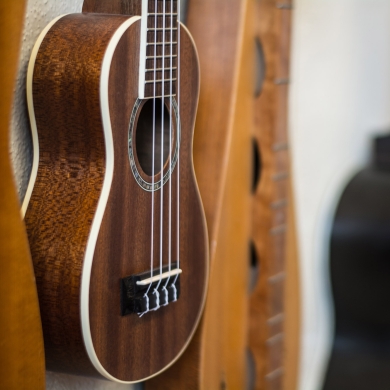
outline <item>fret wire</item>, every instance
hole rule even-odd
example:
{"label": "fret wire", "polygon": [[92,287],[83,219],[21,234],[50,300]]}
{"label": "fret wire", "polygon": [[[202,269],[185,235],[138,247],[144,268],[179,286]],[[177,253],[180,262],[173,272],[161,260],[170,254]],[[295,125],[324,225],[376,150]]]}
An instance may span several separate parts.
{"label": "fret wire", "polygon": [[[148,13],[148,16],[163,16],[164,14],[164,13]],[[179,14],[175,13],[165,13],[165,15],[168,17],[176,16]]]}
{"label": "fret wire", "polygon": [[157,80],[147,80],[146,79],[145,84],[155,83],[154,82],[158,83],[162,83],[163,81],[166,82],[175,81],[178,79],[174,78],[172,79],[167,79],[161,80],[163,79]]}
{"label": "fret wire", "polygon": [[[157,96],[145,96],[145,99],[154,98],[162,98],[163,96],[161,95]],[[173,97],[177,96],[175,95],[177,94],[168,95],[170,94],[165,94],[164,93],[164,98],[172,96]]]}
{"label": "fret wire", "polygon": [[167,59],[171,58],[175,58],[178,56],[176,55],[171,55],[173,56],[167,55],[160,55],[155,57],[153,56],[146,56],[147,61],[148,59],[152,59],[156,58],[157,59],[162,58]]}
{"label": "fret wire", "polygon": [[178,42],[169,42],[169,41],[164,43],[160,42],[156,43],[152,42],[147,42],[146,45],[170,45],[172,43],[174,45],[178,44],[176,43]]}
{"label": "fret wire", "polygon": [[175,31],[178,29],[176,28],[172,28],[168,27],[164,28],[163,27],[159,27],[157,28],[147,28],[147,31],[161,31],[165,30],[166,32]]}
{"label": "fret wire", "polygon": [[[158,73],[158,71],[162,71],[163,69],[161,68],[158,68],[154,69],[147,69],[144,71],[149,72],[156,70]],[[173,68],[166,67],[168,68],[164,68],[165,71],[169,70],[173,69],[171,70],[175,70],[178,68],[176,67],[171,67]]]}

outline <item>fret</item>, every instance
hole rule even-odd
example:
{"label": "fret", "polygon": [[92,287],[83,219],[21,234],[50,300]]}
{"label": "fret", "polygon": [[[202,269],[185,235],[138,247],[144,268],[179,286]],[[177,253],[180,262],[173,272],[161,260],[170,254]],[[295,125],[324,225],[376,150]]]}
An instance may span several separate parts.
{"label": "fret", "polygon": [[147,72],[154,72],[154,71],[158,72],[162,72],[163,70],[166,71],[176,70],[178,68],[176,67],[167,67],[169,68],[164,68],[148,69],[144,70]]}
{"label": "fret", "polygon": [[155,13],[151,12],[153,13],[148,13],[148,16],[168,16],[170,17],[179,15],[176,13],[167,13],[169,12],[163,13],[159,12]]}
{"label": "fret", "polygon": [[161,42],[147,42],[146,45],[175,45],[178,43],[176,42],[163,42],[165,43]]}
{"label": "fret", "polygon": [[179,37],[178,24],[178,0],[168,0],[164,1],[148,0],[142,0],[141,29],[140,69],[139,74],[139,97],[142,98],[153,96],[168,95],[176,93],[177,74],[178,62],[178,42]]}
{"label": "fret", "polygon": [[146,56],[147,61],[148,60],[153,59],[155,58],[158,59],[165,58],[163,59],[175,58],[178,56],[176,55],[171,55],[173,56],[167,55],[158,55],[156,56]]}
{"label": "fret", "polygon": [[176,81],[176,78],[172,78],[174,79],[167,79],[161,80],[163,79],[155,80],[147,80],[146,79],[145,84],[158,83],[167,82],[171,82]]}
{"label": "fret", "polygon": [[162,42],[163,40],[176,42],[177,40],[177,36],[178,32],[173,30],[172,32],[170,29],[166,29],[163,33],[163,31],[146,31],[146,42],[154,42],[155,40],[159,42]]}
{"label": "fret", "polygon": [[178,58],[171,58],[165,55],[164,59],[160,58],[156,59],[154,59],[154,57],[147,59],[145,69],[148,69],[148,72],[145,71],[145,76],[156,67],[156,69],[160,69],[160,67],[162,71],[162,68],[166,69],[172,66],[173,67],[177,67]]}
{"label": "fret", "polygon": [[164,31],[164,30],[168,32],[171,31],[176,31],[177,29],[178,28],[164,27],[166,28],[160,27],[156,27],[158,28],[152,27],[151,28],[147,28],[148,33],[150,31]]}
{"label": "fret", "polygon": [[[147,99],[158,98],[162,98],[162,95],[155,95],[157,96],[149,95],[151,96],[146,96],[143,98]],[[174,97],[177,95],[175,94],[164,94],[164,98]]]}

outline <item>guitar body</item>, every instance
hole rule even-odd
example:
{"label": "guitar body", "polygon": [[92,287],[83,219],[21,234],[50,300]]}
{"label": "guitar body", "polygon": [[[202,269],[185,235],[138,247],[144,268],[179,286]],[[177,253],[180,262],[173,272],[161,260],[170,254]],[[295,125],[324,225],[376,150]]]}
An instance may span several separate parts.
{"label": "guitar body", "polygon": [[[140,16],[85,14],[62,16],[43,32],[36,45],[30,63],[28,93],[30,117],[33,130],[35,157],[32,177],[23,207],[36,275],[43,326],[48,369],[86,375],[96,375],[120,382],[138,382],[161,372],[181,355],[194,332],[204,303],[208,272],[207,231],[192,162],[192,138],[199,91],[199,73],[197,55],[192,39],[184,26],[180,30],[180,107],[174,106],[165,98],[166,117],[172,117],[173,139],[163,170],[165,184],[153,192],[146,190],[151,177],[148,173],[149,149],[148,127],[152,100],[138,98],[140,35]],[[154,268],[167,264],[168,250],[172,250],[172,259],[180,259],[180,294],[177,300],[143,315],[123,313],[124,296],[120,286],[124,278],[150,271],[152,258]],[[178,200],[176,191],[167,191],[169,185],[180,188],[180,211],[178,216],[176,205]],[[170,206],[172,211],[171,218],[180,222],[179,233],[174,223],[170,232],[168,212]],[[179,153],[180,173],[166,161],[175,159]],[[153,193],[155,198],[154,213],[155,224],[151,226]],[[161,174],[156,171],[154,184],[161,182]],[[172,238],[179,237],[179,245],[174,238],[170,247],[168,231]],[[150,247],[152,233],[154,238],[153,252]]]}

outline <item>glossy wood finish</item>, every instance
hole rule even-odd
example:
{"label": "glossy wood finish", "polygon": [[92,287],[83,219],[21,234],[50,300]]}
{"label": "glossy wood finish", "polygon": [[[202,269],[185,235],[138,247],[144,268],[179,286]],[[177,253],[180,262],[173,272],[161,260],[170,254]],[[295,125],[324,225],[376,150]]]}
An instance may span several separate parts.
{"label": "glossy wood finish", "polygon": [[0,169],[1,173],[0,206],[0,260],[1,264],[0,281],[0,301],[1,305],[0,326],[0,388],[13,390],[26,389],[45,389],[45,376],[43,340],[35,282],[26,234],[20,215],[20,207],[12,173],[9,151],[9,136],[11,112],[16,72],[18,62],[25,8],[25,1],[10,2],[2,1],[0,5],[0,82],[2,90],[0,100]]}
{"label": "glossy wood finish", "polygon": [[[287,322],[286,307],[293,298],[285,294],[286,285],[287,231],[293,227],[293,221],[288,222],[288,215],[291,202],[289,195],[290,178],[288,134],[287,129],[287,104],[289,77],[289,51],[291,8],[291,2],[280,3],[274,0],[264,0],[255,7],[254,11],[258,19],[255,30],[264,54],[266,74],[260,95],[255,102],[254,113],[254,137],[259,147],[261,159],[261,180],[255,191],[253,210],[253,238],[260,269],[259,279],[251,294],[250,305],[250,322],[249,345],[256,362],[255,389],[272,389],[295,388],[295,384],[285,381],[286,365],[285,351]],[[289,358],[297,361],[299,357],[289,354]],[[289,381],[294,381],[294,374],[290,374]],[[294,371],[294,367],[288,369]]]}
{"label": "glossy wood finish", "polygon": [[[75,14],[60,19],[52,28],[41,45],[34,72],[34,100],[40,143],[40,158],[38,175],[26,216],[26,221],[37,278],[49,369],[82,374],[96,375],[85,352],[80,326],[80,281],[86,245],[105,173],[106,159],[99,96],[102,59],[109,41],[116,29],[128,17],[88,14]],[[109,105],[114,144],[114,174],[109,196],[94,253],[89,294],[90,319],[92,340],[98,359],[110,375],[123,381],[137,381],[160,372],[179,355],[194,331],[204,302],[208,270],[206,228],[192,163],[192,135],[197,104],[199,83],[197,57],[192,41],[184,29],[181,33],[181,99],[180,192],[180,237],[181,295],[178,301],[140,318],[136,315],[120,316],[119,282],[121,278],[150,270],[151,194],[142,189],[136,182],[130,168],[128,152],[129,120],[138,95],[139,29],[141,23],[137,22],[125,32],[114,53],[109,76]],[[154,267],[159,265],[159,230],[160,190],[155,194]],[[168,238],[168,185],[164,185],[164,241],[163,263],[167,264]],[[177,173],[175,169],[172,179],[172,188],[176,189]],[[174,239],[172,259],[177,259],[176,243]],[[176,193],[172,191],[172,203],[176,206]],[[176,213],[173,207],[172,220],[176,221]],[[176,226],[172,230],[172,237],[176,237]]]}

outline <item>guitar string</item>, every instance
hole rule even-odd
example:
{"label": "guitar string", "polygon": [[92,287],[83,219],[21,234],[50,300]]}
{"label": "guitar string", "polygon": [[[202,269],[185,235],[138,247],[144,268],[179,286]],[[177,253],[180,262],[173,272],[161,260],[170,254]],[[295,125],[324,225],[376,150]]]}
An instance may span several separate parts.
{"label": "guitar string", "polygon": [[[151,205],[151,247],[150,270],[150,278],[153,278],[154,249],[154,213],[155,183],[155,141],[156,119],[156,66],[157,44],[156,30],[157,28],[157,18],[155,15],[155,32],[153,49],[154,51],[154,68],[153,75],[154,79],[153,84],[153,104],[152,139],[152,183],[151,198],[152,196]],[[144,314],[149,311],[149,299],[148,294],[153,283],[152,281],[151,281],[144,295],[147,302],[147,306],[146,311],[140,314],[140,318]],[[155,0],[155,13],[157,13],[157,0]],[[148,14],[147,16],[147,23],[148,21]],[[149,3],[147,7],[149,9]]]}
{"label": "guitar string", "polygon": [[169,180],[169,200],[168,205],[169,209],[168,214],[168,227],[169,231],[168,234],[168,276],[164,286],[167,299],[165,304],[168,304],[168,293],[166,289],[171,277],[172,248],[172,156],[173,147],[172,142],[172,120],[173,106],[172,102],[173,84],[173,25],[174,21],[173,12],[173,0],[171,0],[170,17],[170,89],[169,124],[169,143],[170,147],[169,160],[169,171],[170,175]]}
{"label": "guitar string", "polygon": [[[177,212],[176,210],[177,218],[177,239],[176,237],[177,245],[176,251],[177,255],[177,269],[180,270],[180,179],[180,151],[179,138],[180,114],[180,25],[181,11],[180,9],[181,5],[181,1],[179,0],[177,2],[177,17],[178,15],[177,24],[177,89],[176,87],[177,93],[178,119],[176,125],[176,132],[178,147],[177,168]],[[176,289],[176,284],[179,274],[176,274],[175,278],[171,286],[174,288],[174,302],[177,298]]]}
{"label": "guitar string", "polygon": [[[161,92],[161,153],[160,178],[161,182],[160,191],[160,277],[157,285],[154,290],[156,295],[156,306],[154,310],[156,310],[160,307],[159,302],[159,296],[158,289],[161,283],[162,279],[163,246],[163,219],[164,211],[163,202],[164,196],[163,181],[164,171],[163,173],[164,163],[164,112],[165,104],[164,100],[165,94],[165,32],[165,20],[166,16],[165,14],[166,0],[163,0],[163,8],[162,17],[163,21],[162,32],[162,53],[161,57],[162,59],[162,63]],[[157,35],[157,31],[155,31],[155,35]]]}

